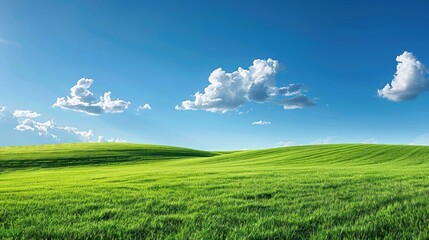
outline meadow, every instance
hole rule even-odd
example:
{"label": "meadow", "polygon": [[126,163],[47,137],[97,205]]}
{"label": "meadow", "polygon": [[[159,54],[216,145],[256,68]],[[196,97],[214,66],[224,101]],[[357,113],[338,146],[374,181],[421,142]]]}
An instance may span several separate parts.
{"label": "meadow", "polygon": [[416,146],[350,144],[304,146],[229,152],[210,152],[165,146],[116,143],[85,143],[0,148],[0,239],[233,239],[429,239],[429,147]]}

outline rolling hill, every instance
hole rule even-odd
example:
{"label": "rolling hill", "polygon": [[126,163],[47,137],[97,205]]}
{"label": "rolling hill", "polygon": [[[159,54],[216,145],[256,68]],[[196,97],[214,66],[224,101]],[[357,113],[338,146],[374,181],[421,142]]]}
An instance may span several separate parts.
{"label": "rolling hill", "polygon": [[419,146],[345,144],[333,145],[319,145],[230,152],[211,152],[157,145],[101,143],[86,143],[0,148],[0,238],[71,239],[79,238],[102,239],[133,239],[137,238],[160,239],[278,239],[392,238],[429,238],[429,147]]}

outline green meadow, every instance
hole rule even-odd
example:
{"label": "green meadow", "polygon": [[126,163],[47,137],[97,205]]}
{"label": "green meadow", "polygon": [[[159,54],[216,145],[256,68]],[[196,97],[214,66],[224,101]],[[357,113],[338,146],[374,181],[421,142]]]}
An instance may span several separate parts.
{"label": "green meadow", "polygon": [[305,146],[230,152],[210,152],[181,148],[152,145],[104,143],[66,144],[0,148],[0,239],[240,239],[429,239],[429,147],[420,146],[374,145],[352,144]]}

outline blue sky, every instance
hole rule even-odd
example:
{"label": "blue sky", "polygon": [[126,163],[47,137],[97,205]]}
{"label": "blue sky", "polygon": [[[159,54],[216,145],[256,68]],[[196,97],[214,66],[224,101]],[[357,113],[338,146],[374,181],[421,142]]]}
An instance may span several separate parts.
{"label": "blue sky", "polygon": [[[428,76],[424,64],[429,64],[428,40],[429,4],[424,1],[403,2],[365,1],[179,1],[0,1],[0,107],[0,145],[15,145],[104,140],[174,145],[202,149],[247,149],[322,143],[364,142],[398,144],[429,144]],[[75,99],[70,90],[81,80],[87,84],[75,88]],[[111,92],[111,101],[99,100],[107,92]],[[402,70],[397,72],[397,56],[402,62]],[[151,109],[136,110],[148,102]],[[195,99],[195,92],[200,92],[201,102]],[[387,83],[392,84],[390,88],[381,91]],[[211,73],[215,82],[208,82]],[[211,90],[204,91],[212,83]]]}

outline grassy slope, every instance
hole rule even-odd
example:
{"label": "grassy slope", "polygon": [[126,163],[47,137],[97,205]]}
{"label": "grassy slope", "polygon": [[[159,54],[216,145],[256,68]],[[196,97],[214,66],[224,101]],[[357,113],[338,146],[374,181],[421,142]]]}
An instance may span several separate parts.
{"label": "grassy slope", "polygon": [[[77,144],[19,148],[0,148],[0,168],[5,171],[0,174],[0,238],[140,238],[177,238],[181,239],[242,238],[256,239],[263,238],[295,239],[300,238],[417,238],[428,239],[429,233],[429,147],[374,145],[331,145],[282,148],[222,154],[150,145],[110,144]],[[115,160],[123,161],[116,165]]]}
{"label": "grassy slope", "polygon": [[41,145],[20,147],[6,147],[0,148],[0,170],[34,167],[54,167],[84,165],[91,165],[111,163],[128,162],[147,160],[156,160],[177,159],[193,157],[203,157],[214,156],[218,154],[209,152],[177,147],[144,144],[114,143],[102,143],[80,144],[75,143],[73,144]]}

